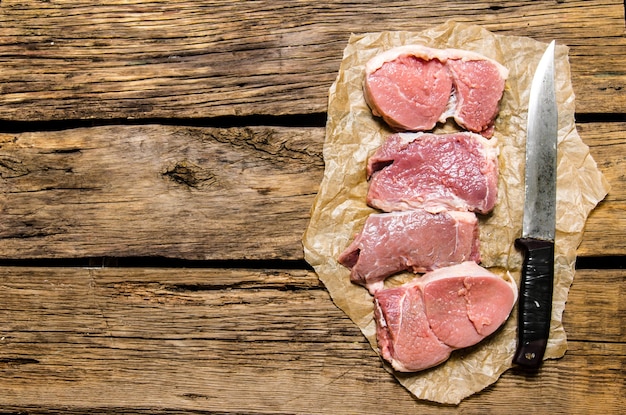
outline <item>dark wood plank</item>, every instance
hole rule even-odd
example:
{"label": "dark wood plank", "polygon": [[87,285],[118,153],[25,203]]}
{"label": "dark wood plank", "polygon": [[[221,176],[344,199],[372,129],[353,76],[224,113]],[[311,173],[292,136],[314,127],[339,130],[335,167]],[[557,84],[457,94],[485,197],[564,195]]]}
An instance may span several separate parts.
{"label": "dark wood plank", "polygon": [[[155,256],[190,259],[303,259],[301,237],[308,224],[310,208],[322,178],[324,129],[263,127],[227,129],[150,125],[146,126],[116,126],[15,134],[0,134],[0,201],[3,217],[0,227],[0,258],[48,258]],[[624,184],[626,123],[593,123],[579,125],[579,131],[612,187],[608,196],[590,216],[578,255],[593,256],[622,255],[626,250],[626,188]]]}
{"label": "dark wood plank", "polygon": [[572,414],[593,413],[618,414],[626,402],[623,380],[626,346],[622,327],[626,318],[623,298],[625,282],[622,271],[581,271],[577,274],[563,322],[570,335],[569,350],[563,359],[547,362],[535,377],[510,370],[494,385],[462,402],[458,408],[414,400],[382,367],[378,357],[352,322],[332,304],[331,300],[312,272],[300,270],[275,270],[75,268],[4,268],[0,269],[0,328],[0,409],[10,411],[71,413],[92,411],[133,412],[208,411],[222,413],[256,413],[367,414],[380,411],[380,403],[385,401],[385,412],[401,414],[477,413],[514,414],[551,412]]}
{"label": "dark wood plank", "polygon": [[451,19],[480,25],[499,34],[533,37],[543,41],[555,38],[561,43],[571,45],[572,74],[580,112],[622,112],[626,105],[626,63],[624,29],[624,6],[621,0],[481,2],[448,1],[407,1],[391,2],[382,7],[378,1],[353,3],[339,2],[281,2],[271,1],[237,2],[156,1],[152,0],[91,2],[29,2],[5,0],[0,6],[0,119],[27,121],[101,118],[186,118],[265,114],[271,115],[321,113],[326,112],[328,89],[336,76],[344,48],[351,33],[375,32],[389,30],[421,31]]}

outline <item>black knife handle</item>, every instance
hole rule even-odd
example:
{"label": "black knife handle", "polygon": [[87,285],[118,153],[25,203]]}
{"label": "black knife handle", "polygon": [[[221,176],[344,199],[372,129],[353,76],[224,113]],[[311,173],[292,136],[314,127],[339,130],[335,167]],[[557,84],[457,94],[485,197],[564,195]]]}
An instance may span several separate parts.
{"label": "black knife handle", "polygon": [[554,243],[550,241],[527,238],[516,239],[516,245],[524,251],[525,257],[522,270],[519,300],[518,305],[519,310],[518,329],[518,343],[513,362],[528,368],[536,368],[541,365],[549,336],[552,306],[554,271]]}

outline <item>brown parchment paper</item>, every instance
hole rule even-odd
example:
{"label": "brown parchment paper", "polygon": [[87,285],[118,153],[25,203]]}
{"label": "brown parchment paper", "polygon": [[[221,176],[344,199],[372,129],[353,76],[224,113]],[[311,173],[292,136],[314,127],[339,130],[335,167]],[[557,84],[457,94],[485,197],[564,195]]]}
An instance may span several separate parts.
{"label": "brown parchment paper", "polygon": [[[451,21],[423,32],[387,32],[352,35],[345,50],[337,78],[330,88],[326,138],[323,150],[326,171],[312,209],[310,223],[303,237],[305,258],[314,268],[320,280],[324,283],[336,305],[354,321],[377,352],[372,298],[367,290],[350,282],[348,269],[338,264],[337,257],[346,248],[369,214],[375,211],[366,205],[365,199],[368,186],[365,173],[367,159],[391,132],[382,121],[374,117],[364,100],[362,89],[365,63],[373,56],[392,47],[414,43],[440,48],[456,48],[479,52],[503,64],[510,71],[492,139],[498,140],[500,177],[498,202],[492,214],[479,218],[482,265],[496,272],[509,272],[518,283],[522,256],[514,246],[514,240],[521,235],[527,105],[531,80],[537,64],[547,45],[528,38],[496,35],[480,27]],[[559,44],[556,49],[557,96],[559,109],[556,258],[554,299],[550,338],[545,358],[560,358],[567,349],[566,336],[561,319],[574,273],[576,250],[581,241],[584,225],[589,213],[608,192],[609,187],[576,131],[574,116],[575,99],[571,84],[567,47]],[[517,307],[498,332],[472,348],[455,351],[447,362],[430,370],[408,374],[394,373],[398,381],[418,398],[456,405],[464,398],[495,382],[503,372],[510,368],[516,344]],[[393,284],[416,276],[406,273],[387,282]],[[446,124],[440,131],[457,128]],[[384,362],[385,369],[394,372]]]}

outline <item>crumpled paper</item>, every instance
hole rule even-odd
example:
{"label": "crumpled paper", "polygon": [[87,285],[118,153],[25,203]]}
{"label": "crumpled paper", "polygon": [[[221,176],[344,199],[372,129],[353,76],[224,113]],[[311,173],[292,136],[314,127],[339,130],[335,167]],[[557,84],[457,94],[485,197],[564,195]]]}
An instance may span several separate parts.
{"label": "crumpled paper", "polygon": [[[330,89],[326,137],[323,151],[325,170],[322,182],[311,211],[310,223],[303,237],[305,258],[313,267],[337,306],[354,321],[377,352],[372,296],[365,289],[350,282],[349,270],[338,263],[336,259],[362,227],[367,216],[376,211],[365,204],[367,190],[366,165],[368,158],[391,132],[384,122],[373,116],[364,99],[362,90],[365,63],[372,57],[389,48],[412,43],[439,48],[457,48],[478,52],[503,64],[510,71],[492,139],[498,140],[500,177],[498,204],[489,216],[479,216],[482,265],[497,273],[509,272],[519,284],[522,255],[514,246],[514,239],[521,236],[527,106],[531,82],[537,63],[548,45],[528,38],[496,35],[478,26],[449,22],[422,32],[388,32],[351,35],[337,77]],[[581,241],[584,225],[589,213],[607,194],[609,186],[577,132],[574,119],[575,101],[571,83],[567,46],[557,45],[555,58],[559,120],[557,194],[557,218],[555,282],[550,338],[545,355],[545,359],[562,357],[567,349],[566,335],[562,323],[562,315],[575,271],[576,250]],[[474,347],[455,351],[448,361],[432,369],[413,373],[395,373],[384,360],[383,365],[417,398],[448,404],[455,404],[495,382],[503,372],[510,368],[517,341],[517,307],[500,330]],[[387,280],[390,286],[417,277],[407,272]],[[438,128],[436,132],[455,130],[455,126],[448,124]]]}

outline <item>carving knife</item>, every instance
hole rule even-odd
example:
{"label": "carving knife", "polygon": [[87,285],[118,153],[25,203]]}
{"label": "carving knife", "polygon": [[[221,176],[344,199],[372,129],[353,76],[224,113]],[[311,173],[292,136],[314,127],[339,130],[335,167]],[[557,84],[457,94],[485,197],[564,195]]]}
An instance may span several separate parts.
{"label": "carving knife", "polygon": [[555,41],[551,41],[537,67],[531,86],[528,110],[526,145],[525,190],[522,235],[514,242],[524,255],[519,297],[518,342],[513,362],[528,369],[536,369],[541,365],[549,337],[552,306],[554,271],[554,253],[556,214],[556,188],[558,112],[556,100],[554,59]]}

